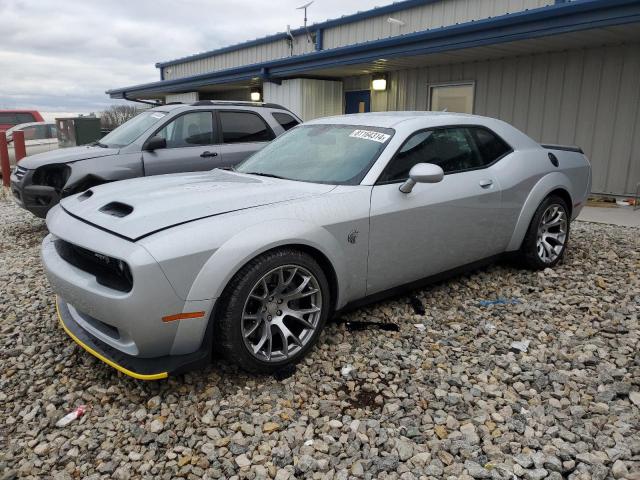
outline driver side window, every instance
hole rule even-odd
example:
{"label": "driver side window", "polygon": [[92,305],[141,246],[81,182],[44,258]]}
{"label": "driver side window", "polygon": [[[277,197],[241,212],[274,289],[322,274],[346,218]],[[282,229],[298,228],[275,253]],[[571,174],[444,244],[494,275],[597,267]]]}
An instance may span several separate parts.
{"label": "driver side window", "polygon": [[167,143],[167,148],[175,148],[210,145],[215,144],[215,132],[213,126],[213,118],[212,113],[207,111],[190,113],[180,116],[157,132],[156,136],[166,139]]}
{"label": "driver side window", "polygon": [[387,166],[380,177],[379,183],[389,183],[406,180],[412,167],[419,163],[430,163],[438,165],[447,173],[452,173],[482,167],[483,163],[479,153],[472,142],[466,128],[443,128],[416,132],[407,140]]}

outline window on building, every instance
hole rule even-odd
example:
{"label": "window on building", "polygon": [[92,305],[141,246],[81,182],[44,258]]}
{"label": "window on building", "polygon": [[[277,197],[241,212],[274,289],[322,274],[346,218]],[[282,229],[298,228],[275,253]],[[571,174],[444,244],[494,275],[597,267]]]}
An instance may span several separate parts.
{"label": "window on building", "polygon": [[300,123],[298,122],[295,118],[288,114],[284,113],[272,113],[274,118],[282,127],[286,131],[294,127]]}
{"label": "window on building", "polygon": [[443,111],[473,114],[475,86],[475,83],[463,83],[461,84],[451,84],[429,85],[429,110],[434,111]]}
{"label": "window on building", "polygon": [[54,125],[49,125],[49,131],[48,138],[57,138],[57,127]]}
{"label": "window on building", "polygon": [[406,180],[412,167],[419,163],[430,163],[438,165],[447,173],[452,173],[483,167],[483,161],[479,152],[473,144],[469,134],[465,128],[444,128],[417,132],[406,141],[385,169],[379,180],[381,182],[392,182]]}
{"label": "window on building", "polygon": [[167,140],[167,148],[177,148],[193,146],[211,145],[215,143],[214,138],[213,118],[211,112],[198,112],[181,115],[161,129],[156,135]]}
{"label": "window on building", "polygon": [[473,127],[468,129],[482,157],[483,163],[484,165],[488,165],[502,157],[506,154],[512,151],[510,146],[494,133],[486,129],[477,127]]}
{"label": "window on building", "polygon": [[259,115],[248,112],[227,112],[219,112],[224,144],[225,143],[267,142],[272,140],[275,136],[263,119]]}

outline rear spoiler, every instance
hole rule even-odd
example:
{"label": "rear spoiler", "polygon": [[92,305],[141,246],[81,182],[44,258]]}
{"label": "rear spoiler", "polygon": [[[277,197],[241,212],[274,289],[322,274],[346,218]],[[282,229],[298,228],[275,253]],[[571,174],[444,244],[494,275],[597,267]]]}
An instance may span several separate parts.
{"label": "rear spoiler", "polygon": [[583,150],[580,147],[576,146],[554,145],[555,144],[541,144],[542,147],[546,149],[552,150],[556,150],[573,152],[577,153],[584,154]]}

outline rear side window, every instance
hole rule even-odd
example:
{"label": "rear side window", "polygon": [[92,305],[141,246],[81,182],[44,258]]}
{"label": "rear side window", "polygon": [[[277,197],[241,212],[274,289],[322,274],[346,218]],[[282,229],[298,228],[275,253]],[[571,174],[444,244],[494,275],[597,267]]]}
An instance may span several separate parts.
{"label": "rear side window", "polygon": [[482,157],[484,166],[492,163],[512,151],[511,147],[499,137],[492,132],[483,128],[472,127],[468,129]]}
{"label": "rear side window", "polygon": [[17,122],[18,124],[34,122],[36,120],[32,114],[30,113],[18,113],[16,114]]}
{"label": "rear side window", "polygon": [[272,140],[275,136],[264,120],[259,115],[248,112],[230,112],[219,112],[219,115],[224,143],[268,142]]}
{"label": "rear side window", "polygon": [[294,127],[300,123],[298,122],[295,118],[288,114],[284,113],[272,113],[274,118],[282,127],[286,131]]}

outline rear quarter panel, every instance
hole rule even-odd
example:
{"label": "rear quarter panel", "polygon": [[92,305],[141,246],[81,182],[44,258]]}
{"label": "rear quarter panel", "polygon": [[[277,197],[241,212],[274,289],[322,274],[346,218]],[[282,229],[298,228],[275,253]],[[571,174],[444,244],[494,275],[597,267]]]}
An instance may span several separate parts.
{"label": "rear quarter panel", "polygon": [[[535,212],[542,201],[552,192],[559,189],[566,191],[571,198],[572,219],[576,218],[585,202],[590,190],[590,169],[589,162],[583,154],[574,152],[551,150],[540,147],[534,147],[518,151],[495,166],[498,173],[503,193],[503,214],[514,224],[512,236],[507,247],[507,252],[519,249]],[[558,167],[554,166],[549,157],[549,153],[553,153],[558,159],[559,163]]]}

